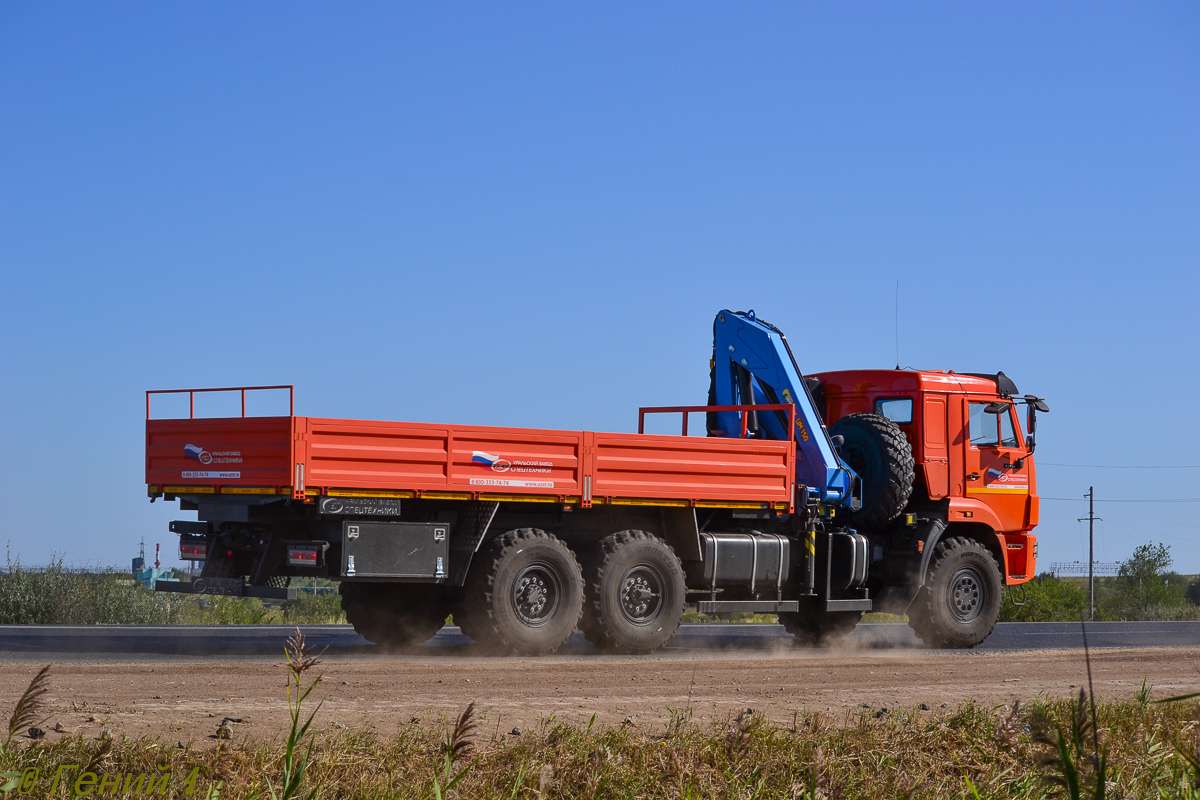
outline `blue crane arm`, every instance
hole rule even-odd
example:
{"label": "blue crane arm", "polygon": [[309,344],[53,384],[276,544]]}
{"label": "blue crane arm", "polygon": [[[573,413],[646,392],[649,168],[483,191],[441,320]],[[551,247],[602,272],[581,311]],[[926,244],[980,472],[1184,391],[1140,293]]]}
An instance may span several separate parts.
{"label": "blue crane arm", "polygon": [[[797,443],[796,475],[798,481],[824,502],[849,508],[857,506],[857,476],[838,456],[783,334],[774,326],[756,319],[753,311],[744,313],[724,310],[717,315],[714,325],[713,389],[710,405],[794,404],[796,409],[794,437]],[[778,440],[788,439],[787,417],[779,412],[764,411],[751,416],[748,435]],[[741,435],[741,415],[737,412],[714,412],[710,418],[710,435],[737,437]]]}

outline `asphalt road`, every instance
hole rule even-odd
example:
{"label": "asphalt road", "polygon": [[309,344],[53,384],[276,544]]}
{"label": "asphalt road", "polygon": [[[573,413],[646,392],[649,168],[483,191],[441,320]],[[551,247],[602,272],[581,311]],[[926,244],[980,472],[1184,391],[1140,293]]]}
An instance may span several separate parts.
{"label": "asphalt road", "polygon": [[[0,662],[53,660],[66,661],[153,661],[247,659],[279,659],[293,626],[0,626]],[[664,654],[684,657],[722,652],[759,655],[765,650],[793,650],[798,646],[779,624],[684,624]],[[1200,622],[1100,622],[1087,625],[1088,644],[1093,648],[1200,647]],[[976,649],[990,651],[1012,651],[1082,649],[1083,639],[1079,623],[999,623],[991,637]],[[325,651],[325,658],[357,660],[390,656],[355,633],[349,625],[301,625],[309,644]],[[905,624],[861,624],[846,641],[846,646],[867,650],[926,649]],[[481,655],[476,645],[455,627],[447,626],[429,642],[410,651],[410,655],[426,658]],[[578,633],[557,655],[585,657],[598,654]]]}

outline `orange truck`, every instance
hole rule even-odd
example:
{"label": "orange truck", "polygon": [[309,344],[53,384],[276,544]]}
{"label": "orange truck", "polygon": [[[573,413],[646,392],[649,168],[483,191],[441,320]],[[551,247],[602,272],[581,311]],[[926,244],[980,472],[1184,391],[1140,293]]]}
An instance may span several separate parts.
{"label": "orange truck", "polygon": [[[1049,410],[1036,396],[1019,397],[1007,376],[890,370],[834,372],[802,377],[783,335],[749,313],[722,311],[715,324],[710,397],[707,405],[641,409],[638,434],[296,417],[290,386],[147,392],[146,479],[150,499],[175,500],[198,519],[173,521],[182,559],[204,562],[193,581],[157,581],[157,590],[236,596],[286,597],[293,576],[337,579],[346,617],[366,639],[397,648],[431,638],[450,613],[467,636],[502,651],[529,654],[552,653],[578,629],[603,651],[649,653],[672,638],[688,605],[706,613],[773,612],[800,641],[820,645],[848,633],[869,609],[907,613],[916,632],[934,647],[970,647],[987,638],[999,614],[1002,586],[1021,583],[1035,572],[1037,507],[1033,459],[1035,412]],[[196,418],[193,400],[199,392],[240,392],[241,416]],[[289,392],[287,416],[247,416],[246,394],[267,389]],[[189,398],[187,418],[152,416],[152,399],[181,392]],[[643,433],[646,414],[680,414],[680,436]],[[688,436],[688,415],[700,413],[707,425]],[[1020,404],[1027,406],[1026,434],[1016,415]]]}

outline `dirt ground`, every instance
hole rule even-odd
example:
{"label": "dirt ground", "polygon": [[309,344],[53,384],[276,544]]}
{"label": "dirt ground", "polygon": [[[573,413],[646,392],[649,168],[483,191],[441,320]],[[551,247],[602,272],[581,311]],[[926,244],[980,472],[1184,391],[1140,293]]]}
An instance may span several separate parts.
{"label": "dirt ground", "polygon": [[[590,657],[425,659],[408,657],[362,661],[332,661],[317,668],[325,677],[313,697],[325,699],[317,720],[320,727],[369,727],[387,735],[408,724],[440,724],[474,700],[488,727],[502,732],[534,726],[549,717],[585,723],[595,714],[598,724],[630,722],[647,731],[661,730],[672,709],[692,708],[695,719],[708,720],[752,708],[778,722],[789,723],[796,711],[822,711],[844,719],[866,702],[875,708],[952,707],[969,698],[996,707],[1018,698],[1071,695],[1087,680],[1082,654],[1074,650],[1010,652],[810,652],[777,656],[725,654],[696,657]],[[204,745],[225,717],[239,718],[234,736],[276,737],[287,722],[283,663],[231,662],[210,663],[68,663],[55,666],[51,674],[50,719],[41,727],[100,737],[105,729],[118,737],[161,736],[164,741]],[[1093,675],[1101,699],[1130,699],[1146,678],[1160,697],[1200,689],[1200,648],[1151,648],[1093,651]],[[36,670],[33,664],[0,664],[0,715],[6,716]]]}

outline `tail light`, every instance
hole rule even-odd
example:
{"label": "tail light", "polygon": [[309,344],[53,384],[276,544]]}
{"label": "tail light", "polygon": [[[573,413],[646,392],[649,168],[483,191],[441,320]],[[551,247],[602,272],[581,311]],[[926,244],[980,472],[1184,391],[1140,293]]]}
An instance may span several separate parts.
{"label": "tail light", "polygon": [[287,548],[287,564],[292,567],[318,567],[323,566],[323,557],[324,551],[329,545],[325,542],[304,542],[302,543],[288,543]]}
{"label": "tail light", "polygon": [[194,537],[185,535],[180,537],[179,553],[180,560],[193,561],[203,561],[207,559],[207,539],[203,537]]}

